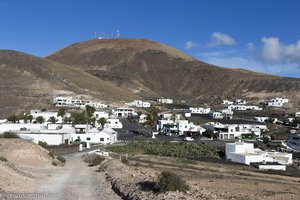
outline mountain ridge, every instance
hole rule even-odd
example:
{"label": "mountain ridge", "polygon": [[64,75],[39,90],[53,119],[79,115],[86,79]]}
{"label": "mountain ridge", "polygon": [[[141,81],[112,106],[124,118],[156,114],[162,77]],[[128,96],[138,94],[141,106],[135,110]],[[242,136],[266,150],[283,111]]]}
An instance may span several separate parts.
{"label": "mountain ridge", "polygon": [[297,105],[299,102],[299,96],[294,92],[299,92],[300,84],[300,79],[275,76],[274,75],[258,73],[242,69],[233,69],[215,66],[198,60],[164,44],[148,40],[140,39],[94,39],[83,42],[76,43],[66,47],[55,53],[49,55],[47,58],[77,68],[81,69],[95,76],[112,83],[122,88],[134,91],[140,91],[141,96],[165,96],[177,99],[190,99],[195,100],[216,98],[234,98],[239,97],[264,99],[278,95],[285,97],[289,97],[294,100]]}

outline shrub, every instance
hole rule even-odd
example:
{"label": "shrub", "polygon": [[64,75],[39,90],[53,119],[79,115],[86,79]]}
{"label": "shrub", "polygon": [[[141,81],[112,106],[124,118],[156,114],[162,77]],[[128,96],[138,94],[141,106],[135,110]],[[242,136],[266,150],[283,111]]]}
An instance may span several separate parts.
{"label": "shrub", "polygon": [[127,165],[129,164],[129,163],[128,159],[124,158],[123,159],[122,157],[121,162]]}
{"label": "shrub", "polygon": [[57,158],[61,163],[65,163],[66,161],[66,159],[64,157],[60,156],[57,157]]}
{"label": "shrub", "polygon": [[39,141],[38,140],[38,145],[43,146],[41,147],[46,148],[48,146],[47,142]]}
{"label": "shrub", "polygon": [[188,190],[189,188],[189,187],[182,178],[171,172],[167,171],[163,171],[160,175],[158,183],[158,188],[159,192],[166,193],[164,192],[171,191],[177,191],[184,192]]}
{"label": "shrub", "polygon": [[0,134],[0,138],[20,138],[16,133],[12,132],[5,132],[2,134]]}
{"label": "shrub", "polygon": [[49,152],[48,155],[52,158],[54,159],[55,157],[53,153],[51,152]]}
{"label": "shrub", "polygon": [[6,158],[2,156],[0,157],[0,161],[5,162],[9,161],[6,159],[8,158]]}
{"label": "shrub", "polygon": [[87,154],[82,157],[84,161],[84,162],[88,163],[88,164],[90,167],[99,165],[100,164],[106,159],[97,154],[93,153],[94,154]]}
{"label": "shrub", "polygon": [[94,157],[90,160],[89,165],[90,166],[96,166],[102,163],[105,159],[99,155],[94,155],[96,156],[92,156]]}
{"label": "shrub", "polygon": [[52,161],[52,165],[55,166],[59,165],[54,161]]}

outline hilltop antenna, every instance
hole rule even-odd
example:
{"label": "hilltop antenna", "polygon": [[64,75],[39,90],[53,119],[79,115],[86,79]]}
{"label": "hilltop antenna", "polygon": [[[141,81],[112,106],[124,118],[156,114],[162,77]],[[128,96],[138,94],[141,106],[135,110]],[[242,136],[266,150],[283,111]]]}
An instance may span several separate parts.
{"label": "hilltop antenna", "polygon": [[118,30],[117,29],[116,38],[120,38],[120,31]]}

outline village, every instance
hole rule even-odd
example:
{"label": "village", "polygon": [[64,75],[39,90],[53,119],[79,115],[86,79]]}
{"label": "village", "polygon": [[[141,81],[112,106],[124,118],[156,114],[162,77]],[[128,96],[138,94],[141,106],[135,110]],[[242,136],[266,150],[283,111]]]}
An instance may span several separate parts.
{"label": "village", "polygon": [[[131,102],[124,102],[123,107],[112,107],[105,103],[88,100],[71,96],[58,95],[52,98],[52,110],[35,110],[19,115],[12,115],[0,121],[0,134],[11,132],[15,133],[21,138],[32,141],[38,144],[44,144],[52,146],[80,144],[78,151],[92,148],[98,145],[104,145],[125,144],[131,141],[143,139],[162,140],[200,144],[209,143],[222,143],[224,154],[222,158],[255,167],[259,169],[285,170],[296,158],[297,153],[291,154],[300,150],[299,136],[300,122],[300,112],[295,111],[285,115],[285,104],[288,104],[288,99],[278,98],[271,99],[263,104],[256,105],[248,103],[245,99],[224,100],[213,107],[206,106],[198,107],[177,103],[172,99],[162,97],[155,100],[144,101],[139,99]],[[269,110],[269,116],[262,111]],[[257,148],[262,146],[263,149]]]}

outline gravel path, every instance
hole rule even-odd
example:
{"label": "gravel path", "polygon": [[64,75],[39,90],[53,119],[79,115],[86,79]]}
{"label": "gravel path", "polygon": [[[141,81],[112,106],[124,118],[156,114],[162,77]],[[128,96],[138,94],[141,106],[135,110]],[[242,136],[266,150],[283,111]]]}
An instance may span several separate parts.
{"label": "gravel path", "polygon": [[86,200],[107,199],[111,200],[118,199],[122,199],[111,189],[111,185],[106,180],[103,174],[96,172],[98,167],[88,167],[86,163],[85,164],[81,158],[81,154],[79,153],[66,156],[65,157],[67,161],[65,167],[56,169],[54,174],[46,183],[42,185],[39,191],[52,194],[54,195],[43,199],[72,200]]}

